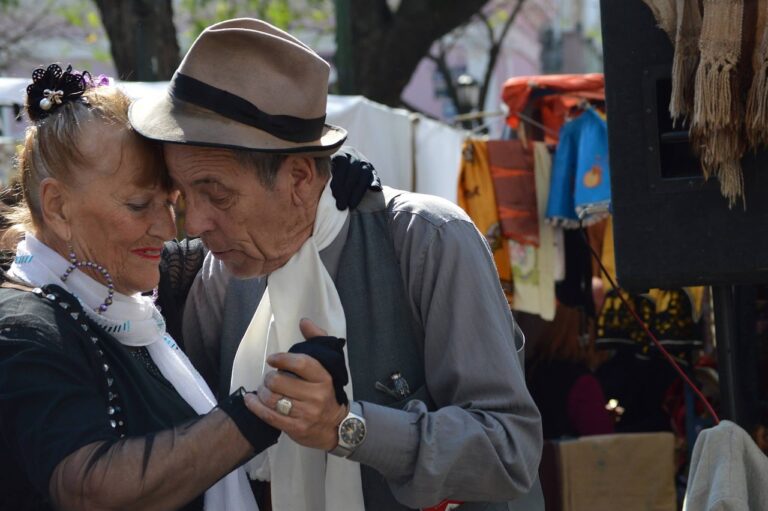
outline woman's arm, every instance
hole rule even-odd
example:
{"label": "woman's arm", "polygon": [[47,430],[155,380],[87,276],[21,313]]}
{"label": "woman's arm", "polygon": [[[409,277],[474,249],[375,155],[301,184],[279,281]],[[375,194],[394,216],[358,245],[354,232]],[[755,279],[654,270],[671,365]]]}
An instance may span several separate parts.
{"label": "woman's arm", "polygon": [[200,494],[253,455],[256,450],[241,433],[232,419],[222,409],[216,409],[210,413],[183,426],[151,435],[112,442],[97,442],[84,446],[68,456],[57,465],[50,480],[50,496],[56,508],[63,510],[155,510],[178,509]]}
{"label": "woman's arm", "polygon": [[[276,442],[280,432],[249,412],[244,402],[245,393],[235,392],[212,412],[183,426],[154,435],[112,442],[95,442],[80,448],[57,465],[50,480],[49,491],[53,501],[61,510],[134,510],[175,509],[185,504],[248,459]],[[290,351],[303,357],[316,359],[321,367],[330,374],[339,404],[347,401],[342,387],[349,381],[343,351],[344,339],[325,336],[311,338],[292,347]]]}

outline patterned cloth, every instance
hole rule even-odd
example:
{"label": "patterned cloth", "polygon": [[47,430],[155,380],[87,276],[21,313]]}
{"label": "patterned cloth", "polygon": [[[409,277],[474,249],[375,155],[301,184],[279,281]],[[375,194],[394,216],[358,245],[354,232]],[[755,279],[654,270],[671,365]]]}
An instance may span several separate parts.
{"label": "patterned cloth", "polygon": [[[539,246],[535,247],[529,244],[522,244],[513,240],[509,241],[511,261],[515,282],[515,289],[513,305],[515,310],[536,314],[549,321],[554,320],[556,303],[555,294],[555,273],[557,262],[556,257],[554,228],[543,222],[537,223]],[[542,218],[549,188],[551,175],[551,159],[548,149],[544,143],[537,141],[534,145],[535,175],[535,198],[537,205],[536,218]]]}
{"label": "patterned cloth", "polygon": [[462,207],[485,237],[493,253],[494,259],[502,286],[509,303],[513,298],[513,283],[508,246],[502,236],[491,171],[488,161],[488,151],[486,142],[482,140],[467,140],[464,144],[462,151],[462,162],[460,171],[457,197],[459,206]]}
{"label": "patterned cloth", "polygon": [[503,236],[524,245],[539,246],[539,225],[537,209],[533,156],[530,149],[520,140],[499,140],[487,142],[489,160]]}

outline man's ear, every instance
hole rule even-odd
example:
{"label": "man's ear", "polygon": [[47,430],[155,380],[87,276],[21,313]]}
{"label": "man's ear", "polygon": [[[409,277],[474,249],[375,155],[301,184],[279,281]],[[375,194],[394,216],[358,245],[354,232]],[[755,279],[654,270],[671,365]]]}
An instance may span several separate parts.
{"label": "man's ear", "polygon": [[69,196],[62,182],[54,178],[44,178],[40,185],[40,203],[42,216],[45,226],[49,229],[61,239],[68,242],[71,238],[71,206],[68,198]]}
{"label": "man's ear", "polygon": [[304,204],[308,201],[317,199],[315,191],[317,187],[318,177],[316,166],[313,158],[305,156],[293,155],[289,155],[285,162],[287,169],[290,182],[292,197],[296,204]]}

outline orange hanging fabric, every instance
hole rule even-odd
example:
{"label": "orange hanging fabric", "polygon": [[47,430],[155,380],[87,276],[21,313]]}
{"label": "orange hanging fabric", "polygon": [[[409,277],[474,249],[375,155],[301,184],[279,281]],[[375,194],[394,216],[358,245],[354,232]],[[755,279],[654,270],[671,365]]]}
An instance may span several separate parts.
{"label": "orange hanging fabric", "polygon": [[462,151],[462,161],[458,185],[458,203],[467,213],[487,240],[492,250],[502,286],[509,302],[513,299],[513,283],[508,244],[503,239],[500,225],[496,200],[489,162],[486,142],[481,140],[467,140],[464,144]]}
{"label": "orange hanging fabric", "polygon": [[[504,83],[502,91],[502,99],[509,109],[507,120],[508,125],[514,129],[518,128],[520,121],[518,114],[524,112],[536,90],[546,90],[554,93],[553,99],[546,98],[545,103],[550,115],[543,119],[545,126],[554,132],[558,132],[564,120],[564,113],[574,102],[574,97],[590,100],[605,100],[604,76],[600,74],[570,74],[568,75],[548,75],[515,77],[508,80]],[[553,103],[563,103],[558,105]]]}
{"label": "orange hanging fabric", "polygon": [[489,162],[495,190],[502,235],[506,238],[525,245],[539,246],[539,224],[537,206],[533,154],[520,140],[497,140],[487,142]]}

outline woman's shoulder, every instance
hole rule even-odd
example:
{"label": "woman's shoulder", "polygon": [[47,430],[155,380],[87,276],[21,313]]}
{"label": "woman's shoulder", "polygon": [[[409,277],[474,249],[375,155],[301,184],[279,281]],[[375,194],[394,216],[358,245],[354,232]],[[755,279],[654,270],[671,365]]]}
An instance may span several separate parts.
{"label": "woman's shoulder", "polygon": [[[82,312],[79,304],[73,296],[58,286],[48,286],[43,289],[34,289],[6,282],[0,288],[0,338],[26,339],[30,341],[40,342],[54,346],[59,344],[63,334],[62,328],[66,323],[62,321],[64,314],[73,312],[78,314]],[[67,305],[61,306],[62,302]]]}
{"label": "woman's shoulder", "polygon": [[54,312],[50,304],[46,300],[42,299],[42,290],[33,288],[29,288],[23,285],[6,282],[0,285],[0,324],[17,316],[33,314],[45,317],[50,315]]}

